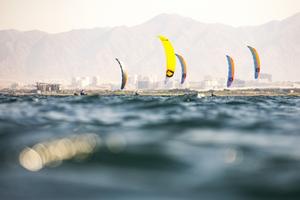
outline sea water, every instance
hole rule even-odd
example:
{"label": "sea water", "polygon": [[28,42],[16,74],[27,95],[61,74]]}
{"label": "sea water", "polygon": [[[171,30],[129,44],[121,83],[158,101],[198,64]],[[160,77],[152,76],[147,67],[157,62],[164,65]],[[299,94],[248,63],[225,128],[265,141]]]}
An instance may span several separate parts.
{"label": "sea water", "polygon": [[[146,199],[300,199],[300,97],[210,97],[200,98],[188,96],[178,97],[108,96],[73,96],[65,97],[43,96],[14,96],[0,95],[0,199],[131,199],[141,200]],[[32,156],[24,161],[22,154],[27,148],[36,153],[38,144],[43,146],[47,156],[56,154],[59,141],[65,141],[62,151],[69,151],[60,158],[51,156],[52,162],[46,163],[45,158],[39,159],[38,168],[29,168],[37,163],[36,158],[41,156]],[[70,153],[69,147],[88,150],[84,156],[76,157],[76,150]],[[96,140],[92,147],[82,142],[92,135],[87,141]]]}

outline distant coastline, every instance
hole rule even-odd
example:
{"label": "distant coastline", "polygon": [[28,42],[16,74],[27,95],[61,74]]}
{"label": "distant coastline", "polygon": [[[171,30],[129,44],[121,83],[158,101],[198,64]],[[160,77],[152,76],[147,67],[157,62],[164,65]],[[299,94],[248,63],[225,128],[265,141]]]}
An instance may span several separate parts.
{"label": "distant coastline", "polygon": [[[123,90],[125,91],[118,90],[112,91],[114,90],[85,90],[88,96],[98,95],[99,96],[163,96],[167,97],[176,96],[195,96],[199,97],[218,96],[275,96],[295,96],[300,97],[300,88],[253,88],[251,89],[234,89],[212,90],[197,90],[183,89],[161,90]],[[17,96],[26,95],[32,95],[55,96],[74,96],[74,94],[79,92],[79,90],[62,90],[58,92],[54,93],[48,92],[39,94],[34,90],[27,89],[15,90],[4,89],[0,90],[0,94],[5,95],[13,95]]]}

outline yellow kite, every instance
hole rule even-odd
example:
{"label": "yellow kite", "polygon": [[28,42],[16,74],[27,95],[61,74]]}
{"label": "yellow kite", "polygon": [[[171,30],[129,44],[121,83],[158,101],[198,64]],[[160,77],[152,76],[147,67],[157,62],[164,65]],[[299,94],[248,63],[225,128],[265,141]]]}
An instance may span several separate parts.
{"label": "yellow kite", "polygon": [[167,67],[166,73],[166,77],[169,78],[173,77],[174,73],[175,73],[176,65],[176,58],[174,49],[168,38],[167,38],[163,36],[158,36],[161,41],[163,46],[165,50],[166,58],[166,69]]}

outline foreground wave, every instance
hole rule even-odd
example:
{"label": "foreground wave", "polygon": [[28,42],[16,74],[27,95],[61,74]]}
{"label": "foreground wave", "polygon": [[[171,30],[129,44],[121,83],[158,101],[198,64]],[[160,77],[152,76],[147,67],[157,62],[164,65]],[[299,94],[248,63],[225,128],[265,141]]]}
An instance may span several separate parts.
{"label": "foreground wave", "polygon": [[254,199],[287,199],[300,199],[300,149],[299,145],[300,141],[300,97],[212,97],[198,98],[194,96],[170,97],[108,96],[61,97],[43,96],[14,96],[0,95],[0,176],[0,199],[7,199],[176,199]]}

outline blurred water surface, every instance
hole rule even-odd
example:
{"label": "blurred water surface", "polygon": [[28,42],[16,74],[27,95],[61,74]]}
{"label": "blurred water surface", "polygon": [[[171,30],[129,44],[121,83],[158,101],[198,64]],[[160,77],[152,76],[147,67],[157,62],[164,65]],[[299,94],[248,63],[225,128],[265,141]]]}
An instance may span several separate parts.
{"label": "blurred water surface", "polygon": [[[0,95],[0,199],[147,199],[300,199],[300,97],[213,97],[199,98],[186,96],[180,97],[98,96],[73,97],[31,96],[12,96]],[[89,153],[82,158],[67,155],[59,162],[41,166],[39,170],[32,171],[25,168],[20,161],[20,153],[26,148],[34,148],[39,143],[50,148],[51,141],[82,141],[86,135],[90,135],[98,142]],[[75,143],[83,148],[81,143]],[[68,148],[67,142],[64,148]]]}

